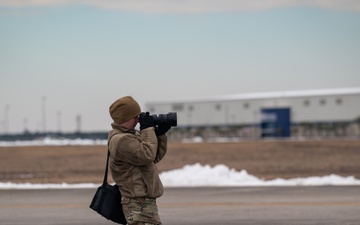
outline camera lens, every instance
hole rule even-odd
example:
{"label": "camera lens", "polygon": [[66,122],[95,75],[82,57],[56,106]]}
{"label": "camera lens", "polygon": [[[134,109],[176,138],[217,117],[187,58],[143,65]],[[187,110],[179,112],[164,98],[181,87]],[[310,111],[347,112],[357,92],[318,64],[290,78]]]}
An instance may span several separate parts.
{"label": "camera lens", "polygon": [[157,125],[166,124],[172,126],[177,126],[177,116],[176,112],[170,112],[166,114],[157,114],[151,115],[153,118],[154,124]]}

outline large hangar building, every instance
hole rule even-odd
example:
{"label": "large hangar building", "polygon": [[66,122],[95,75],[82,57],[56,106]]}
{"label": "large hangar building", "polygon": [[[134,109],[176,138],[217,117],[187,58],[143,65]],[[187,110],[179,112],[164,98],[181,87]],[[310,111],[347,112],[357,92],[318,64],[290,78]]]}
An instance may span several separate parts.
{"label": "large hangar building", "polygon": [[301,131],[303,133],[327,132],[325,127],[340,130],[345,133],[344,129],[348,130],[351,124],[355,124],[356,130],[356,123],[360,123],[360,88],[343,88],[339,89],[309,90],[261,93],[248,93],[235,95],[221,96],[203,99],[194,99],[185,101],[163,102],[150,102],[146,104],[146,110],[152,113],[158,113],[177,112],[178,120],[178,128],[183,129],[206,129],[210,128],[225,129],[231,129],[238,128],[242,133],[246,129],[252,128],[257,130],[258,136],[267,137],[288,137],[297,134]]}

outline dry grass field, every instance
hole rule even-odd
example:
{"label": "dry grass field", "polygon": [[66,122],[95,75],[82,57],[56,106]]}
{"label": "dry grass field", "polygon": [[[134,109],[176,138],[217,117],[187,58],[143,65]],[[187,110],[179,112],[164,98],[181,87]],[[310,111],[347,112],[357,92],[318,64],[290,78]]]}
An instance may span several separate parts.
{"label": "dry grass field", "polygon": [[[251,174],[264,179],[318,176],[333,174],[344,176],[354,176],[360,179],[360,140],[328,140],[324,141],[253,141],[230,143],[169,143],[167,156],[158,164],[159,172],[180,168],[185,165],[197,163],[204,165],[208,164],[212,166],[219,164],[224,164],[237,170],[245,169]],[[61,182],[74,183],[101,183],[104,171],[107,151],[107,146],[30,146],[28,147],[0,147],[0,182],[33,183],[57,183]]]}

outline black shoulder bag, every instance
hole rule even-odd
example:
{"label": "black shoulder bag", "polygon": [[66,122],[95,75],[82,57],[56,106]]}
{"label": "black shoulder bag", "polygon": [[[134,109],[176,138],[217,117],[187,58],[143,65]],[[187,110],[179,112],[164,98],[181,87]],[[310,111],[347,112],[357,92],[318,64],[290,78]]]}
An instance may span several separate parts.
{"label": "black shoulder bag", "polygon": [[89,207],[94,210],[107,219],[120,224],[127,224],[122,208],[121,201],[121,194],[119,188],[117,184],[113,185],[108,184],[107,180],[109,159],[110,154],[109,147],[108,143],[108,149],[107,160],[104,178],[102,185],[98,187],[98,188],[95,194]]}

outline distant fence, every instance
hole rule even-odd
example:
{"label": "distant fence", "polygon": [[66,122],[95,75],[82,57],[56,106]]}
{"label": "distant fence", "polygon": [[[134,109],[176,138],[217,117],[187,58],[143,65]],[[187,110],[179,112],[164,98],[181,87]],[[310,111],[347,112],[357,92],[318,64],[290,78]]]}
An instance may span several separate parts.
{"label": "distant fence", "polygon": [[[262,139],[262,129],[260,125],[242,125],[242,126],[196,127],[177,127],[170,130],[169,135],[170,141],[177,141],[188,140],[196,138],[203,141],[225,138],[229,140],[237,140]],[[307,123],[291,124],[290,131],[290,138],[360,138],[360,124],[356,122],[343,122],[339,123]],[[280,135],[274,138],[282,138]]]}
{"label": "distant fence", "polygon": [[[176,142],[187,140],[211,141],[214,140],[224,139],[236,141],[245,140],[258,140],[262,138],[262,129],[260,125],[243,125],[239,126],[228,126],[206,127],[173,127],[168,133],[168,140]],[[336,123],[305,123],[291,124],[290,131],[290,138],[360,138],[360,123],[356,122],[340,122]],[[26,141],[31,140],[37,140],[45,138],[62,139],[81,139],[106,140],[108,136],[108,132],[86,132],[64,133],[55,132],[41,133],[34,133],[27,132],[19,134],[14,134],[0,135],[0,141],[11,141],[22,140]]]}
{"label": "distant fence", "polygon": [[22,141],[37,140],[46,138],[61,139],[83,139],[102,140],[107,139],[108,132],[83,132],[67,133],[53,132],[41,133],[37,133],[23,132],[25,133],[16,134],[12,134],[0,135],[0,141]]}

